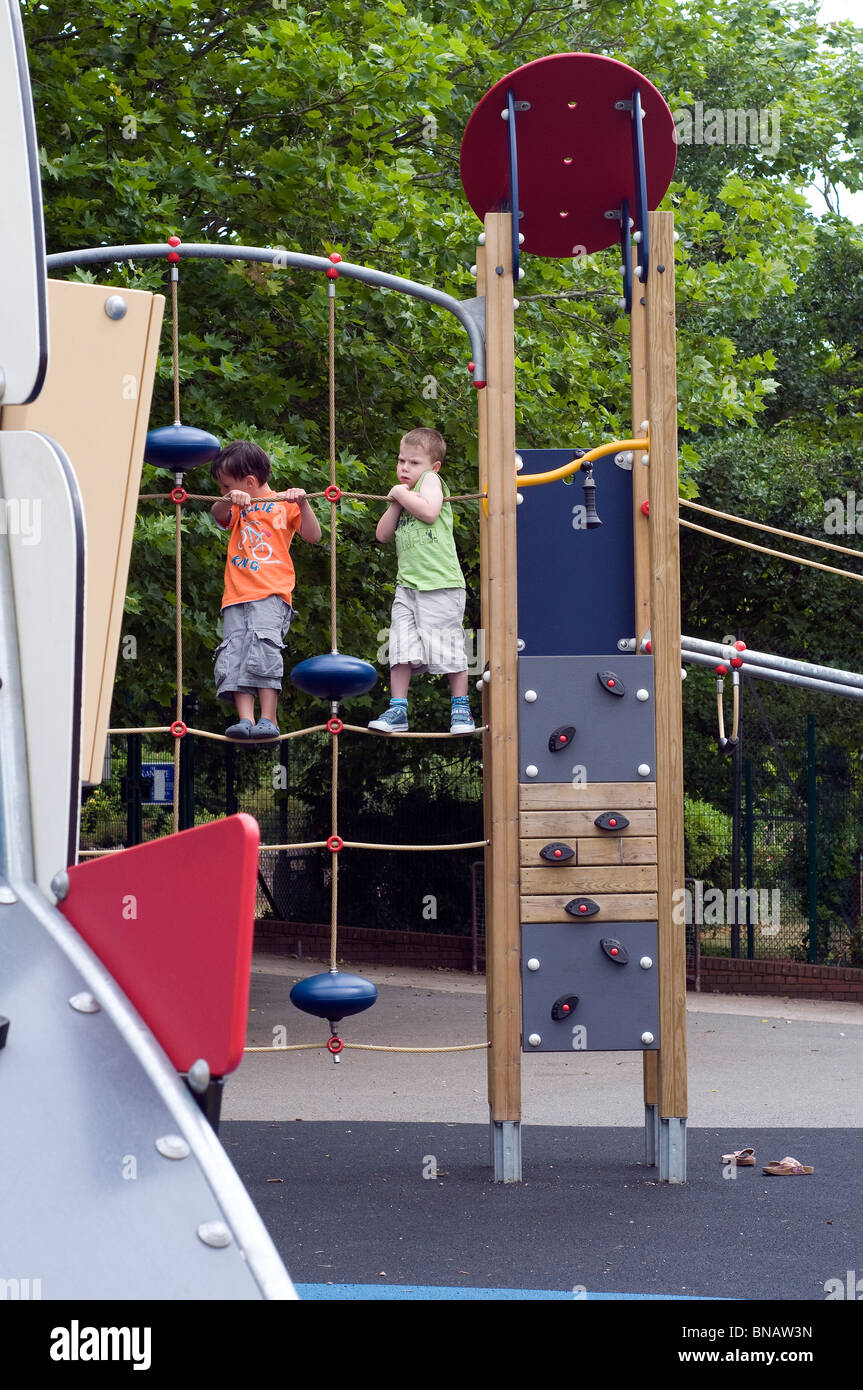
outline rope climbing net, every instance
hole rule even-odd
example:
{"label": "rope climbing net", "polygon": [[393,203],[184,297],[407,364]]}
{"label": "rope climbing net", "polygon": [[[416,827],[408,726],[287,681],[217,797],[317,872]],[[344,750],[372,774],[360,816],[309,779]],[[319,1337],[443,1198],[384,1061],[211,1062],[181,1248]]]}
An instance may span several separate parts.
{"label": "rope climbing net", "polygon": [[[438,844],[382,844],[343,839],[339,832],[339,737],[346,733],[375,737],[427,739],[464,739],[464,734],[421,731],[383,734],[363,726],[344,723],[339,716],[339,699],[330,699],[330,716],[325,722],[255,740],[254,746],[274,745],[326,731],[331,737],[330,835],[324,840],[260,845],[260,851],[293,851],[322,848],[331,852],[331,884],[329,970],[337,975],[339,856],[345,850],[369,850],[411,852],[453,852],[487,847],[487,839]],[[176,471],[172,490],[139,494],[140,502],[173,502],[175,511],[176,693],[174,720],[168,725],[108,729],[109,735],[166,734],[173,738],[172,830],[175,834],[180,828],[180,752],[182,740],[188,735],[228,743],[237,742],[226,735],[188,726],[183,719],[182,510],[189,503],[213,504],[213,495],[186,492],[182,471]],[[309,500],[321,499],[329,503],[330,572],[330,634],[332,654],[338,654],[338,569],[339,503],[344,499],[388,503],[387,495],[342,490],[337,479],[336,354],[335,313],[340,256],[332,252],[325,272],[328,284],[328,415],[329,475],[327,485],[319,491],[305,494]],[[244,1049],[250,1052],[292,1051],[326,1047],[337,1062],[344,1047],[367,1051],[422,1053],[485,1050],[488,1042],[436,1047],[404,1047],[343,1043],[331,1023],[331,1035],[327,1042]],[[174,428],[181,427],[179,353],[179,238],[170,238],[167,258],[170,264],[172,323],[172,365]],[[447,495],[448,503],[480,501],[482,493]],[[81,857],[123,852],[116,849],[81,851]],[[218,441],[206,436],[212,443],[210,458],[218,452]],[[488,728],[482,723],[470,732],[481,734]]]}

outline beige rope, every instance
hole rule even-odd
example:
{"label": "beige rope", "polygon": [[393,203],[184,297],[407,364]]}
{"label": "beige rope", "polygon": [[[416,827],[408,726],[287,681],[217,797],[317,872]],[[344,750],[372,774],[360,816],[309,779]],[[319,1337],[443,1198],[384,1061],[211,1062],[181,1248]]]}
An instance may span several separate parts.
{"label": "beige rope", "polygon": [[801,535],[720,511],[679,497],[680,505],[745,526],[811,545],[849,555],[855,558],[863,560],[863,551]]}
{"label": "beige rope", "polygon": [[[329,281],[328,383],[329,389],[329,452],[330,486],[336,486],[336,428],[335,405],[335,281]],[[333,500],[330,504],[330,606],[331,650],[337,652],[337,562],[336,557],[338,504]]]}
{"label": "beige rope", "polygon": [[488,842],[487,840],[480,840],[449,844],[425,844],[421,845],[387,844],[380,844],[364,842],[355,842],[343,840],[344,849],[351,848],[390,851],[410,851],[423,852],[441,850],[446,851],[485,848]]}
{"label": "beige rope", "polygon": [[[390,733],[385,734],[379,731],[370,729],[365,726],[359,726],[343,724],[344,730],[377,737],[388,738],[443,739],[461,739],[468,736],[464,734],[452,734],[448,732],[426,732],[414,731]],[[471,733],[482,733],[488,729],[489,725],[479,725]]]}
{"label": "beige rope", "polygon": [[174,419],[175,425],[180,423],[179,355],[178,326],[178,268],[176,264],[172,266],[171,283],[172,317],[172,347],[173,369]]}
{"label": "beige rope", "polygon": [[761,553],[838,575],[851,578],[859,582],[863,582],[863,576],[852,572],[765,547],[704,528],[680,518],[679,525],[723,541]]}
{"label": "beige rope", "polygon": [[[182,722],[182,677],[183,673],[182,632],[182,533],[181,529],[182,507],[178,502],[175,506],[175,584],[176,606],[176,692],[175,721]],[[174,418],[177,425],[180,421],[178,310],[178,266],[174,264],[171,275]],[[175,834],[179,829],[180,758],[180,736],[174,736],[173,762],[174,772],[172,799],[172,829]]]}
{"label": "beige rope", "polygon": [[[188,727],[187,733],[217,741],[227,742],[240,746],[262,747],[268,745],[274,745],[287,740],[326,730],[326,724],[320,724],[263,739],[240,740],[207,730]],[[143,728],[120,728],[107,730],[109,735],[116,735],[158,733],[171,733],[171,726],[155,726]]]}
{"label": "beige rope", "polygon": [[[339,855],[336,851],[332,854],[331,901],[331,922],[330,967],[334,971],[337,967],[338,899],[338,883]],[[338,738],[334,736],[331,740],[332,746],[331,811],[331,836],[337,836],[338,800]]]}
{"label": "beige rope", "polygon": [[[490,1042],[472,1044],[431,1047],[409,1047],[344,1043],[343,1050],[360,1050],[396,1053],[413,1053],[418,1054],[429,1053],[462,1052],[472,1050],[488,1050],[491,1046]],[[326,1048],[327,1042],[318,1043],[275,1046],[257,1046],[244,1048],[244,1053],[283,1052],[287,1051]]]}
{"label": "beige rope", "polygon": [[[388,496],[381,494],[371,494],[349,491],[341,491],[341,499],[370,500],[384,502],[389,502]],[[451,503],[455,502],[482,500],[486,497],[483,493],[451,495],[446,500]],[[195,494],[187,493],[185,501],[198,501],[207,502],[211,504],[218,499],[212,494]],[[139,493],[139,500],[163,500],[171,497],[170,491],[163,493]],[[320,499],[325,497],[325,491],[306,493],[307,499],[312,500]]]}

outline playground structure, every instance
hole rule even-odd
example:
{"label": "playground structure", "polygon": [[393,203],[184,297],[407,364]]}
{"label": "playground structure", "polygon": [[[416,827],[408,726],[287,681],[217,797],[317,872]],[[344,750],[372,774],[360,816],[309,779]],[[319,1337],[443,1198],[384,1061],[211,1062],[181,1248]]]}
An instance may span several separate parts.
{"label": "playground structure", "polygon": [[[260,260],[323,272],[328,278],[332,337],[335,279],[353,278],[416,296],[455,313],[468,335],[479,410],[482,606],[488,664],[484,703],[490,1121],[496,1181],[521,1179],[521,1050],[640,1050],[644,1057],[647,1157],[667,1182],[685,1181],[685,946],[670,907],[683,878],[673,230],[671,213],[655,213],[674,166],[673,121],[660,95],[638,72],[611,59],[569,54],[538,60],[499,82],[481,102],[465,133],[463,175],[468,198],[483,220],[475,299],[459,302],[441,291],[343,261],[264,248],[163,243],[64,252],[47,258],[48,270],[134,258]],[[69,693],[50,756],[71,774],[55,800],[62,814],[43,818],[38,797],[47,762],[26,716],[43,676],[34,619],[26,633],[21,538],[2,537],[4,681],[0,697],[4,874],[21,978],[40,954],[56,973],[55,989],[76,991],[52,1038],[66,1071],[52,1077],[58,1104],[27,1140],[34,1181],[58,1127],[75,1134],[73,1083],[110,1090],[117,1104],[103,1106],[105,1142],[119,1123],[129,1154],[149,1148],[158,1129],[164,1158],[194,1157],[195,1180],[218,1194],[219,1215],[198,1225],[196,1250],[234,1247],[222,1297],[293,1296],[274,1251],[188,1090],[206,1098],[236,1064],[248,985],[257,844],[255,824],[240,816],[80,866],[73,834],[81,776],[94,781],[95,751],[104,745],[131,538],[161,312],[159,296],[45,281],[38,185],[25,161],[11,202],[33,235],[16,253],[17,313],[29,334],[0,340],[7,376],[0,458],[7,494],[36,460],[57,563],[49,582],[31,566],[33,602],[58,592],[52,687]],[[517,478],[513,313],[520,254],[567,255],[620,240],[624,307],[631,309],[633,435],[572,461],[570,448],[521,461],[556,465]],[[157,1181],[143,1191],[104,1177],[82,1202],[82,1219],[104,1195],[138,1203],[137,1234],[158,1263],[156,1232],[176,1225],[192,1198]],[[119,485],[113,519],[93,527],[95,501],[85,501],[90,568],[84,641],[84,554],[79,461],[87,452],[96,479],[110,456]],[[23,1109],[38,1059],[17,1052],[24,1018],[45,1008],[35,975],[25,994],[12,992],[4,1074],[21,1077],[12,1101]],[[8,125],[32,151],[32,117],[15,11],[7,9],[0,53],[17,80]],[[85,448],[94,408],[118,378],[134,381],[126,411]],[[334,662],[317,694],[329,701],[335,788],[338,738],[351,730],[331,705],[346,696],[344,663]],[[177,1234],[172,1259],[178,1297],[207,1278]],[[575,528],[564,476],[585,469],[584,527]],[[69,1288],[68,1252],[51,1251],[49,1218],[38,1237],[47,1264]],[[600,526],[588,464],[614,454],[600,493],[606,521]],[[97,1060],[118,1048],[126,1059],[122,1096]],[[115,553],[110,585],[93,582],[100,543]],[[75,358],[88,361],[87,382],[72,405],[67,389]],[[545,597],[529,587],[545,547],[559,574],[545,573]],[[109,1281],[120,1269],[107,1236],[98,1252]],[[170,1019],[193,994],[201,1005],[176,1032]],[[339,487],[332,471],[325,495],[335,536]],[[224,952],[204,969],[203,950],[225,927]],[[355,847],[334,826],[327,845],[334,858]],[[152,1088],[179,1134],[153,1118]],[[178,515],[187,498],[179,465],[173,499]],[[81,756],[81,696],[88,690],[85,751]],[[168,729],[177,747],[187,731],[179,715]],[[92,603],[110,591],[111,603],[94,622]],[[149,928],[118,937],[118,918]],[[548,543],[549,512],[566,539]],[[83,1043],[80,1019],[101,1014]],[[209,874],[212,892],[203,903],[197,884]],[[47,374],[46,303],[53,324]],[[16,1249],[26,1253],[31,1235],[21,1227]],[[559,619],[547,622],[550,593]]]}

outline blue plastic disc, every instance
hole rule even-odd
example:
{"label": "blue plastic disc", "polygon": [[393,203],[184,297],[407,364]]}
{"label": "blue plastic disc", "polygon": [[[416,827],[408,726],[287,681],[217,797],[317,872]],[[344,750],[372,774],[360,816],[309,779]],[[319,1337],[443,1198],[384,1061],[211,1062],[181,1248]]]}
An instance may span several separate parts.
{"label": "blue plastic disc", "polygon": [[346,697],[359,695],[371,689],[378,681],[378,673],[372,665],[358,658],[335,652],[310,658],[295,666],[291,672],[291,680],[301,690],[310,695],[332,701],[338,701]]}
{"label": "blue plastic disc", "polygon": [[377,990],[373,983],[355,975],[335,971],[309,977],[297,983],[290,992],[291,1002],[300,1010],[333,1023],[364,1011],[373,1005],[377,998]]}
{"label": "blue plastic disc", "polygon": [[221,445],[218,439],[207,431],[183,424],[174,424],[149,431],[146,438],[144,458],[147,463],[176,473],[183,472],[210,462],[221,452]]}

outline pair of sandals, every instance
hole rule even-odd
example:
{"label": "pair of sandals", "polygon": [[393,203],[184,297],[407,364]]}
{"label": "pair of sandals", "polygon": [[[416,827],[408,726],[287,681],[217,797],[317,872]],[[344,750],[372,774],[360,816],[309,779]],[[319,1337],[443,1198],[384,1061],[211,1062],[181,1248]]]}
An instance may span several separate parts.
{"label": "pair of sandals", "polygon": [[[800,1163],[796,1158],[787,1156],[781,1160],[773,1161],[762,1167],[762,1172],[767,1175],[783,1176],[790,1175],[806,1175],[814,1173],[814,1168]],[[721,1156],[722,1164],[733,1163],[737,1166],[755,1166],[755,1150],[750,1147]]]}

